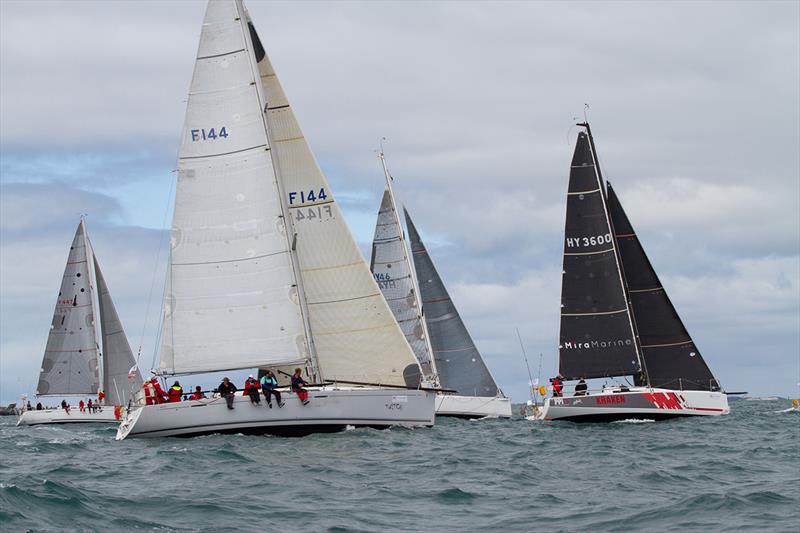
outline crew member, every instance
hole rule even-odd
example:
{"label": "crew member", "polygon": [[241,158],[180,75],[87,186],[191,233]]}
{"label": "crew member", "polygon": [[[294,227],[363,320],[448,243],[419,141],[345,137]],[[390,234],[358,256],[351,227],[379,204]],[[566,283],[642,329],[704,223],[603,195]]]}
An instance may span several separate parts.
{"label": "crew member", "polygon": [[581,378],[575,387],[575,396],[584,396],[588,394],[588,387],[585,380]]}
{"label": "crew member", "polygon": [[91,397],[88,401],[87,407],[90,414],[94,412],[94,405],[92,400]]}
{"label": "crew member", "polygon": [[302,387],[309,385],[303,379],[301,375],[301,369],[296,367],[294,374],[291,379],[291,388],[293,392],[297,393],[298,397],[304,406],[309,403],[308,396],[308,392]]}
{"label": "crew member", "polygon": [[244,385],[244,393],[249,396],[250,400],[253,405],[260,405],[260,397],[259,384],[256,380],[252,374],[248,376],[248,377]]}
{"label": "crew member", "polygon": [[274,395],[279,407],[283,407],[284,403],[282,401],[280,392],[276,390],[278,383],[276,378],[271,370],[267,370],[265,375],[260,380],[262,391],[270,408],[272,408],[271,396]]}
{"label": "crew member", "polygon": [[62,400],[61,405],[62,409],[64,409],[67,414],[70,414],[69,409],[70,411],[70,407],[66,400]]}
{"label": "crew member", "polygon": [[195,390],[190,397],[190,400],[199,400],[207,397],[205,395],[202,391],[202,389],[199,385],[195,387]]}
{"label": "crew member", "polygon": [[151,405],[156,403],[155,396],[155,390],[153,385],[152,380],[148,380],[143,383],[143,389],[145,397],[145,401],[146,405]]}
{"label": "crew member", "polygon": [[162,389],[161,385],[155,376],[151,380],[154,390],[155,402],[158,404],[166,403],[168,398],[167,393]]}
{"label": "crew member", "polygon": [[82,398],[79,402],[79,411],[81,412],[85,412],[85,404]]}
{"label": "crew member", "polygon": [[550,380],[552,384],[553,394],[554,397],[562,397],[563,383],[558,375]]}
{"label": "crew member", "polygon": [[228,409],[234,409],[233,402],[234,404],[234,393],[238,390],[236,386],[232,383],[230,381],[228,377],[224,377],[222,382],[217,389],[221,396],[225,398]]}
{"label": "crew member", "polygon": [[105,395],[103,391],[101,390],[99,391],[98,392],[98,404],[102,402],[105,397]]}
{"label": "crew member", "polygon": [[168,403],[176,403],[181,401],[183,393],[183,390],[178,381],[176,380],[173,385],[168,392]]}

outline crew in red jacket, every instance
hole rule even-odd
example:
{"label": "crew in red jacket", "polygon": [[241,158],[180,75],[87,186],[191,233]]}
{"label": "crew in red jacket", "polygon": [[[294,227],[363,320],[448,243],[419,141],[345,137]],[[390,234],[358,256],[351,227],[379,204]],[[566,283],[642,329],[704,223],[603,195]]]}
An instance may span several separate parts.
{"label": "crew in red jacket", "polygon": [[559,376],[555,376],[557,377],[551,379],[553,391],[553,397],[562,397],[563,384]]}
{"label": "crew in red jacket", "polygon": [[249,375],[244,385],[244,394],[249,396],[252,404],[255,405],[260,405],[260,386],[259,382],[255,379],[253,375]]}
{"label": "crew in red jacket", "polygon": [[168,395],[164,391],[161,386],[156,377],[155,376],[150,380],[153,385],[155,396],[155,401],[159,404],[167,402]]}
{"label": "crew in red jacket", "polygon": [[183,390],[178,381],[175,381],[173,385],[168,392],[168,402],[172,403],[181,402],[183,394]]}

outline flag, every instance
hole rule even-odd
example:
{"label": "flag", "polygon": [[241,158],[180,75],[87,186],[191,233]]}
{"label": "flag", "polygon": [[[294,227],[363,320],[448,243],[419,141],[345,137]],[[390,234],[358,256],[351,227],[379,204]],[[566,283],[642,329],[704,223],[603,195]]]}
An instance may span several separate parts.
{"label": "flag", "polygon": [[135,363],[131,368],[128,373],[128,379],[135,379],[136,376],[137,366]]}

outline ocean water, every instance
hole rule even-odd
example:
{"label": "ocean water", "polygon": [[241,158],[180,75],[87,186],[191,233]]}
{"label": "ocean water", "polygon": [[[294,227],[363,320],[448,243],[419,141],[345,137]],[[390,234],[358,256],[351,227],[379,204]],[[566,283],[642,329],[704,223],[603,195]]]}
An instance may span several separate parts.
{"label": "ocean water", "polygon": [[294,439],[264,436],[218,435],[195,438],[114,441],[115,428],[85,425],[17,428],[13,417],[0,417],[0,531],[22,531],[460,531],[800,531],[800,412],[785,412],[789,401],[736,401],[730,416],[642,423],[583,424],[530,422],[523,419],[470,421],[440,420],[433,429],[356,430]]}

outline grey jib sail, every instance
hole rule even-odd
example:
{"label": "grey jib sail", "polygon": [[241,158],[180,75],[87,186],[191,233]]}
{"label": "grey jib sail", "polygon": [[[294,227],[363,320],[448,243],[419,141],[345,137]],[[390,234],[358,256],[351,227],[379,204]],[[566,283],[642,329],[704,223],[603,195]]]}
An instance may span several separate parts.
{"label": "grey jib sail", "polygon": [[130,379],[128,374],[135,365],[135,361],[126,336],[101,270],[95,256],[94,260],[102,338],[103,382],[103,390],[105,394],[105,402],[110,405],[126,405],[131,396],[142,386],[142,378],[137,368],[133,368],[134,374]]}
{"label": "grey jib sail", "polygon": [[588,135],[584,132],[579,132],[571,167],[567,200],[562,283],[559,373],[566,379],[575,379],[639,374],[640,368],[634,336],[623,287],[599,174]]}
{"label": "grey jib sail", "polygon": [[417,276],[423,307],[423,312],[427,325],[440,384],[444,388],[456,390],[462,396],[496,396],[500,391],[485,364],[445,287],[414,225],[408,212],[404,210],[414,265]]}
{"label": "grey jib sail", "polygon": [[664,289],[610,184],[608,184],[608,207],[614,229],[629,299],[646,371],[651,386],[679,389],[702,390],[719,390],[719,385],[694,344]]}
{"label": "grey jib sail", "polygon": [[83,222],[81,221],[76,231],[70,250],[52,320],[36,392],[37,395],[60,395],[95,394],[99,387],[98,367],[92,289],[89,277],[89,257]]}

